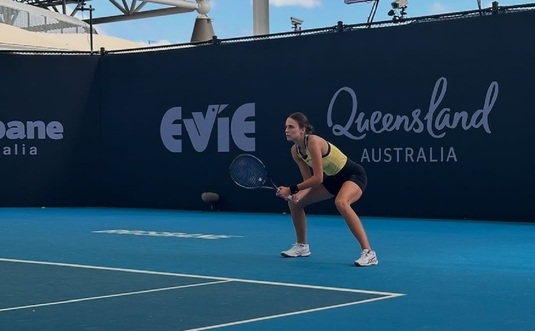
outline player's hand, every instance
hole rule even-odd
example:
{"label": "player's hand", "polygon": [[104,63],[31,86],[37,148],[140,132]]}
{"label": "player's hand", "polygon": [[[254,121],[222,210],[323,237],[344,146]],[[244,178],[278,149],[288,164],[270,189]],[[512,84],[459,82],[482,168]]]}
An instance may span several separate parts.
{"label": "player's hand", "polygon": [[282,198],[287,199],[291,194],[289,187],[281,186],[279,187],[278,188],[276,194],[277,196]]}

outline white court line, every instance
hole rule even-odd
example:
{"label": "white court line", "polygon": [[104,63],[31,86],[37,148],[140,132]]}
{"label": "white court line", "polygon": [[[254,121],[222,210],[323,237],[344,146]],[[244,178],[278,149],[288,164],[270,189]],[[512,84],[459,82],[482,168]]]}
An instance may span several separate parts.
{"label": "white court line", "polygon": [[8,262],[30,264],[45,265],[66,267],[86,269],[100,270],[124,272],[132,273],[178,277],[195,278],[202,279],[248,283],[268,285],[293,287],[324,290],[358,293],[373,294],[385,296],[400,296],[405,294],[403,294],[392,292],[387,292],[373,291],[354,289],[331,287],[309,285],[290,283],[277,282],[253,280],[234,278],[210,276],[165,272],[120,268],[85,265],[53,262],[27,260],[4,258],[0,258],[0,262]]}
{"label": "white court line", "polygon": [[208,285],[229,282],[237,282],[292,287],[336,291],[381,295],[381,297],[334,305],[268,316],[203,327],[186,330],[187,331],[199,331],[225,327],[234,325],[245,324],[260,321],[326,310],[393,298],[406,295],[399,293],[362,290],[320,286],[315,286],[300,284],[252,280],[198,275],[162,272],[120,268],[74,264],[52,262],[25,260],[4,258],[0,258],[0,262],[8,262],[32,264],[56,266],[100,270],[124,272],[143,274],[206,279],[213,280],[214,282],[164,288],[104,296],[63,301],[54,303],[0,309],[0,312],[8,310],[23,309],[47,305],[60,304],[99,299],[117,296],[131,295],[150,292],[163,291],[179,288]]}
{"label": "white court line", "polygon": [[74,303],[96,300],[118,297],[135,295],[156,292],[178,289],[217,284],[224,283],[229,281],[216,281],[214,282],[197,284],[193,284],[177,286],[161,288],[147,290],[128,292],[115,294],[83,298],[52,302],[37,304],[0,309],[0,312],[19,310],[26,309],[41,307]]}
{"label": "white court line", "polygon": [[402,296],[404,294],[397,294],[399,295],[386,296],[375,298],[346,303],[304,310],[287,313],[273,315],[256,318],[252,319],[244,320],[221,324],[208,326],[198,328],[183,330],[186,331],[198,331],[207,330],[237,325],[250,323],[267,320],[308,313],[326,310],[349,306],[381,300],[393,298],[398,296]]}

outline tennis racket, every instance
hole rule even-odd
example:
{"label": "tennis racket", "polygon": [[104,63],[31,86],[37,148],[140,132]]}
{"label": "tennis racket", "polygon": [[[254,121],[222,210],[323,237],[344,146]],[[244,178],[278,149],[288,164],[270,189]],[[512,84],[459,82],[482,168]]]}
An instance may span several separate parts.
{"label": "tennis racket", "polygon": [[[261,188],[277,190],[278,192],[278,187],[269,176],[267,169],[263,162],[252,154],[239,154],[231,163],[229,169],[230,176],[237,185],[246,189],[256,189]],[[291,195],[285,199],[292,199]]]}

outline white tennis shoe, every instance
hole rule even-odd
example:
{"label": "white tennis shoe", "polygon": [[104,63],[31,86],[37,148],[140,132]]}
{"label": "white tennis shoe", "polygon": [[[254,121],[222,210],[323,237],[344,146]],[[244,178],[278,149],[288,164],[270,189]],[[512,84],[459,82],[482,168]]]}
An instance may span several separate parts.
{"label": "white tennis shoe", "polygon": [[366,249],[362,250],[360,258],[353,263],[357,266],[369,266],[376,265],[378,264],[378,260],[375,251],[369,249]]}
{"label": "white tennis shoe", "polygon": [[308,244],[303,244],[295,243],[291,248],[285,251],[282,251],[281,254],[284,257],[307,257],[311,255],[310,249]]}

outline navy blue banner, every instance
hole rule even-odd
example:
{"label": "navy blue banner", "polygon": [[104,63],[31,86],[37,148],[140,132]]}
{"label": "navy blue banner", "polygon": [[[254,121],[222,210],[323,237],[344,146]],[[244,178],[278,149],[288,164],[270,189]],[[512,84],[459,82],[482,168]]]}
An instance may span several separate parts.
{"label": "navy blue banner", "polygon": [[0,78],[2,101],[0,108],[0,178],[2,185],[0,192],[0,206],[79,206],[100,204],[100,108],[98,95],[100,91],[97,76],[98,58],[77,56],[34,56],[1,54],[2,74]]}
{"label": "navy blue banner", "polygon": [[[354,160],[366,167],[370,183],[363,197],[355,206],[360,215],[375,216],[453,218],[511,220],[534,220],[535,212],[529,193],[535,185],[535,158],[531,152],[535,134],[530,125],[535,121],[530,97],[534,67],[535,44],[526,42],[523,32],[535,29],[535,12],[525,12],[318,34],[152,52],[108,55],[97,57],[64,57],[67,64],[48,57],[1,56],[3,60],[19,64],[19,84],[32,73],[39,73],[37,96],[32,106],[23,102],[29,91],[10,88],[10,104],[4,111],[2,122],[43,120],[51,136],[26,142],[27,150],[39,141],[58,152],[42,152],[39,158],[7,158],[20,161],[3,165],[5,181],[16,185],[6,171],[21,177],[25,168],[42,164],[40,175],[32,174],[16,194],[4,193],[3,202],[10,205],[51,203],[68,204],[83,197],[86,205],[196,209],[209,209],[200,197],[203,192],[217,192],[221,198],[220,209],[229,211],[284,212],[288,207],[269,190],[248,191],[235,185],[228,175],[228,165],[239,153],[252,153],[264,161],[277,185],[290,185],[300,181],[298,170],[290,155],[290,145],[284,137],[284,124],[288,115],[297,110],[306,113],[319,134],[339,147]],[[310,213],[336,213],[333,202],[328,201],[310,207]],[[53,186],[56,197],[45,196],[45,188],[60,172],[64,178]],[[46,78],[59,70],[59,83],[46,84]],[[26,193],[31,181],[38,181],[36,195]],[[63,125],[63,139],[57,139],[60,130],[55,120]],[[4,137],[1,142],[10,146],[14,142]]]}

